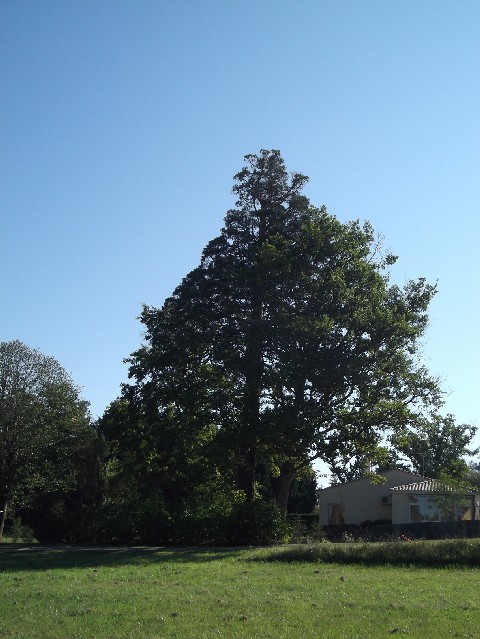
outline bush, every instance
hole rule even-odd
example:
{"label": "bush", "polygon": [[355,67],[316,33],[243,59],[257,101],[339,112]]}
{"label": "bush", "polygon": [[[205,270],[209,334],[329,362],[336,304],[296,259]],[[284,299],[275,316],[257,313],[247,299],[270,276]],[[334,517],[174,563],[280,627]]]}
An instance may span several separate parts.
{"label": "bush", "polygon": [[258,500],[235,505],[226,521],[225,532],[225,543],[238,546],[253,545],[270,545],[288,540],[289,530],[285,517],[275,503]]}
{"label": "bush", "polygon": [[223,532],[225,521],[228,516],[228,509],[223,508],[218,504],[214,503],[210,505],[203,504],[193,505],[187,505],[181,510],[177,510],[172,519],[171,537],[170,541],[175,544],[182,545],[224,545],[225,541]]}
{"label": "bush", "polygon": [[25,525],[26,526],[22,526],[22,536],[23,542],[29,544],[34,543],[38,542],[37,541],[34,535],[34,531],[30,527]]}
{"label": "bush", "polygon": [[138,526],[138,512],[134,511],[132,504],[125,502],[117,502],[107,499],[100,505],[95,514],[95,522],[93,528],[93,542],[104,544],[129,544],[138,543],[139,539]]}
{"label": "bush", "polygon": [[60,493],[48,493],[34,492],[26,503],[21,506],[17,510],[23,521],[33,528],[37,539],[42,543],[50,544],[71,543],[90,543],[93,538],[92,527],[95,509],[93,504],[86,504],[77,499],[74,494],[67,495]]}
{"label": "bush", "polygon": [[325,529],[320,525],[319,521],[318,514],[314,513],[303,514],[289,513],[287,516],[287,520],[289,528],[289,543],[299,544],[306,543],[311,543],[317,541],[321,542],[325,541],[327,537]]}
{"label": "bush", "polygon": [[234,501],[219,500],[205,503],[190,504],[172,514],[170,543],[184,545],[211,545],[224,546],[267,545],[284,541],[288,535],[288,529],[285,519],[275,504],[262,501],[248,502],[232,500]]}
{"label": "bush", "polygon": [[300,517],[289,516],[288,520],[289,528],[289,543],[298,544],[303,544],[326,541],[326,534],[318,521],[318,518],[308,524]]}
{"label": "bush", "polygon": [[135,518],[132,524],[135,530],[134,539],[136,542],[147,545],[160,545],[170,543],[172,524],[172,516],[167,510],[163,499],[160,494],[156,494],[142,501],[137,510],[133,514]]}
{"label": "bush", "polygon": [[223,529],[229,510],[214,501],[206,504],[199,500],[179,506],[171,512],[167,510],[161,495],[155,495],[134,503],[129,501],[117,502],[107,499],[97,511],[95,525],[95,542],[100,543],[154,545],[208,545],[224,543]]}
{"label": "bush", "polygon": [[268,545],[287,541],[290,533],[284,516],[274,503],[263,501],[245,502],[243,497],[235,494],[228,499],[223,495],[210,495],[210,500],[204,495],[197,495],[171,512],[167,510],[161,496],[146,498],[141,503],[119,502],[107,499],[96,512],[93,539],[95,543],[156,545],[211,545],[223,546]]}
{"label": "bush", "polygon": [[32,543],[36,542],[32,528],[26,525],[22,525],[22,519],[19,517],[13,519],[12,524],[10,530],[10,536],[13,543],[17,543],[21,542],[28,543]]}

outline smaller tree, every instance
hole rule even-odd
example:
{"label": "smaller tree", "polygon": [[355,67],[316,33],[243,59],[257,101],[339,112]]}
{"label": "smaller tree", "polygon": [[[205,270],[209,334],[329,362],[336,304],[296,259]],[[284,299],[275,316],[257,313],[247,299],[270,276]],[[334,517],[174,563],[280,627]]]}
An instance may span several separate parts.
{"label": "smaller tree", "polygon": [[381,469],[385,469],[387,465],[387,455],[384,447],[379,447],[371,451],[366,455],[365,452],[356,450],[354,445],[345,445],[344,450],[339,450],[335,452],[335,456],[330,460],[329,466],[331,474],[330,479],[332,484],[348,482],[365,477]]}
{"label": "smaller tree", "polygon": [[470,462],[468,466],[468,470],[466,474],[465,480],[469,487],[478,492],[480,492],[480,463],[478,460],[475,462]]}
{"label": "smaller tree", "polygon": [[55,359],[18,341],[0,342],[0,511],[0,539],[1,539],[8,506],[23,501],[35,492],[56,492],[73,487],[77,477],[72,464],[72,452],[85,435],[92,433],[87,403],[80,398],[79,390],[65,371]]}
{"label": "smaller tree", "polygon": [[475,455],[479,450],[468,449],[476,433],[476,428],[466,424],[456,424],[453,415],[449,414],[445,416],[433,415],[430,420],[425,419],[419,420],[416,430],[403,429],[394,434],[391,439],[393,448],[409,460],[414,471],[419,474],[431,478],[438,478],[449,477],[453,479],[460,480],[465,478],[469,468],[465,458]]}

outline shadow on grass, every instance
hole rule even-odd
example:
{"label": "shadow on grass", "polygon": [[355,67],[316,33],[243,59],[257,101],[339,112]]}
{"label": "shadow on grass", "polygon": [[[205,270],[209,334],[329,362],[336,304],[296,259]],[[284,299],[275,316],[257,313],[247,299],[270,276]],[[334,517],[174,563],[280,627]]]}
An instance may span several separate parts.
{"label": "shadow on grass", "polygon": [[232,548],[225,548],[217,549],[160,547],[162,548],[58,546],[49,546],[6,544],[0,546],[0,572],[7,572],[78,568],[141,566],[148,565],[189,562],[209,562],[239,555],[246,549]]}

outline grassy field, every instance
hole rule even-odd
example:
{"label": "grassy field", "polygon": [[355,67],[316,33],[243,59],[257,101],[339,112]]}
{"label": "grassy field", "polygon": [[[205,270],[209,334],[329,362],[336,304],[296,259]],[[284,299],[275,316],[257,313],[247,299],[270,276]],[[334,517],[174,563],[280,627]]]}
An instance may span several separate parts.
{"label": "grassy field", "polygon": [[480,623],[479,590],[480,570],[476,568],[439,568],[376,566],[324,563],[310,556],[311,561],[295,561],[287,555],[279,556],[277,550],[119,549],[69,549],[23,548],[8,544],[0,548],[0,637],[55,639],[170,639],[258,638],[267,639],[326,639],[383,638],[392,635],[415,638],[477,637]]}

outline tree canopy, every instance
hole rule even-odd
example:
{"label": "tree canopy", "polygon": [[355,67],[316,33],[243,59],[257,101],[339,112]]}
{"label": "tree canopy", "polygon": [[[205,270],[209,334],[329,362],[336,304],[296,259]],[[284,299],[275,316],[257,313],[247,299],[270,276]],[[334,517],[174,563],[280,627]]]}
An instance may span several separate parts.
{"label": "tree canopy", "polygon": [[57,361],[18,341],[0,342],[0,508],[2,512],[0,522],[0,539],[9,503],[20,503],[35,491],[52,492],[71,488],[76,478],[71,460],[77,447],[85,448],[85,438],[92,433],[87,403],[80,398],[79,390]]}
{"label": "tree canopy", "polygon": [[178,437],[191,438],[223,450],[230,466],[236,469],[231,479],[248,500],[256,498],[259,462],[268,467],[277,503],[285,510],[292,477],[316,458],[333,465],[339,453],[349,446],[364,453],[375,449],[386,431],[407,425],[441,401],[438,383],[418,361],[418,344],[427,327],[427,308],[436,288],[422,279],[408,282],[403,288],[390,284],[389,270],[397,258],[382,252],[371,225],[357,222],[342,223],[323,208],[315,208],[301,192],[308,179],[300,173],[288,174],[279,150],[263,150],[257,155],[246,155],[244,168],[235,176],[233,190],[237,198],[236,208],[228,211],[222,232],[205,247],[199,266],[187,275],[162,308],[144,307],[141,320],[145,327],[145,344],[129,358],[131,382],[124,395],[142,413],[142,419],[159,430],[175,427]]}
{"label": "tree canopy", "polygon": [[[221,232],[204,248],[199,265],[188,274],[161,307],[144,306],[140,318],[145,330],[143,345],[128,357],[130,381],[92,429],[86,401],[58,362],[17,341],[0,343],[0,539],[7,509],[19,505],[47,541],[91,539],[125,543],[266,543],[285,536],[285,513],[314,508],[317,484],[311,466],[317,459],[327,464],[336,480],[343,481],[364,475],[373,466],[384,468],[408,459],[414,470],[436,477],[462,478],[468,469],[463,458],[476,430],[437,413],[443,398],[438,382],[422,364],[420,345],[428,324],[428,306],[437,289],[422,278],[397,286],[390,277],[397,258],[382,249],[382,241],[369,223],[341,222],[323,206],[315,207],[302,192],[308,178],[300,173],[289,173],[278,150],[261,150],[258,155],[246,155],[244,167],[234,176],[235,207],[227,212]],[[94,511],[94,526],[87,522]]]}
{"label": "tree canopy", "polygon": [[391,441],[395,450],[406,458],[411,464],[414,471],[430,478],[438,478],[449,477],[453,479],[460,480],[468,477],[469,467],[464,458],[477,454],[479,449],[474,450],[468,449],[478,429],[468,424],[456,424],[453,414],[449,414],[445,416],[434,415],[427,419],[420,419],[414,431],[405,427],[397,430],[392,436]]}

